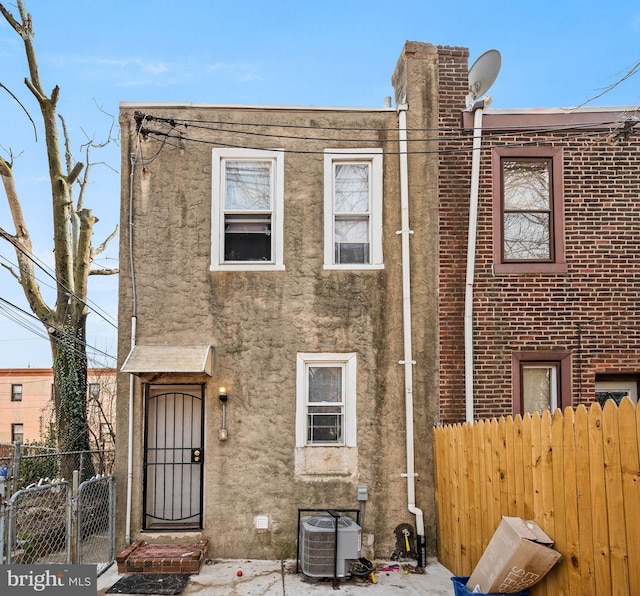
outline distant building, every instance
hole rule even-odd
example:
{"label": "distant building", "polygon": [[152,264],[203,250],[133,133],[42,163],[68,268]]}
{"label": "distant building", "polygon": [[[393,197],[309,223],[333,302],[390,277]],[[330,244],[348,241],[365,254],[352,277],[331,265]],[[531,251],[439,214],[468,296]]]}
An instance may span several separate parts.
{"label": "distant building", "polygon": [[[50,425],[55,425],[53,371],[49,368],[14,368],[0,370],[0,443],[17,442],[28,443],[44,441],[50,433]],[[92,449],[113,449],[115,444],[115,412],[116,378],[115,368],[90,368],[88,372],[87,405],[87,418],[89,423],[90,435],[89,441]]]}

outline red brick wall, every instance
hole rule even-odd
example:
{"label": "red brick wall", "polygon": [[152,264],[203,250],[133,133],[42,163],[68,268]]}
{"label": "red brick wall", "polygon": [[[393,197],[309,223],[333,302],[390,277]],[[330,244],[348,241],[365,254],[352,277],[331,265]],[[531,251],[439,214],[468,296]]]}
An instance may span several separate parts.
{"label": "red brick wall", "polygon": [[[474,301],[475,363],[475,417],[482,418],[513,413],[511,367],[513,351],[567,351],[571,353],[572,404],[593,401],[595,373],[640,373],[640,301],[640,132],[612,141],[611,127],[554,130],[538,129],[532,119],[520,132],[502,133],[484,129],[483,138]],[[493,274],[493,261],[491,148],[515,145],[543,145],[563,148],[564,205],[566,273]],[[441,75],[440,208],[440,414],[442,422],[464,421],[464,300],[472,131],[460,128],[460,113],[463,108],[467,82],[457,60],[454,77]],[[618,114],[600,112],[593,119],[611,119]],[[578,324],[581,328],[581,350],[578,345]],[[490,126],[491,118],[487,113],[484,123]]]}

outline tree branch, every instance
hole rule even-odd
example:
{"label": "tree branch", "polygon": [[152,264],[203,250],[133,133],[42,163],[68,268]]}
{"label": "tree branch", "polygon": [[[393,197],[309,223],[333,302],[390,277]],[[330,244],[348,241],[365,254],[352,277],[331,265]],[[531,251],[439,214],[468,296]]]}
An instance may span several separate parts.
{"label": "tree branch", "polygon": [[93,269],[89,271],[89,275],[93,276],[96,275],[101,275],[103,276],[119,274],[120,271],[119,268],[114,268],[112,269]]}
{"label": "tree branch", "polygon": [[120,226],[116,226],[114,230],[97,248],[93,249],[91,254],[92,260],[97,255],[101,254],[105,250],[107,246],[113,238],[117,235]]}
{"label": "tree branch", "polygon": [[21,283],[20,277],[15,271],[12,267],[4,263],[0,264],[1,265],[8,270],[13,277],[19,282],[17,283]]}

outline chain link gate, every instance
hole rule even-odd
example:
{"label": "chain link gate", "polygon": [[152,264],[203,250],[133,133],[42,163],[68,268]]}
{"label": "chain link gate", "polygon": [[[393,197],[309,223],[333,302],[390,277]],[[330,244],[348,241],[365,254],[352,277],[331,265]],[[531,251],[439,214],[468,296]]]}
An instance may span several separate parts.
{"label": "chain link gate", "polygon": [[115,558],[115,480],[113,476],[101,476],[86,481],[79,485],[76,503],[76,530],[77,564],[96,564],[98,576],[108,568]]}
{"label": "chain link gate", "polygon": [[115,558],[115,480],[113,476],[99,476],[83,482],[75,491],[66,481],[62,481],[28,487],[15,493],[8,502],[3,519],[6,523],[3,544],[6,544],[6,564],[44,564],[53,563],[76,564],[96,564],[98,575],[108,568]]}

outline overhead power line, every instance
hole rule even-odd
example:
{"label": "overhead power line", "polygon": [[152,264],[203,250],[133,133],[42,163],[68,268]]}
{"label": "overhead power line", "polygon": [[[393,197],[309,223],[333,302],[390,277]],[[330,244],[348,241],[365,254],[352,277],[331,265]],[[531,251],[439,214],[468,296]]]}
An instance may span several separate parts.
{"label": "overhead power line", "polygon": [[[56,278],[55,274],[50,272],[45,264],[44,264],[34,255],[15,242],[14,238],[4,230],[0,229],[0,236],[6,240],[24,255],[49,277],[56,283],[56,287],[59,286],[71,297],[75,299],[117,330],[117,324],[108,318],[104,315],[111,316],[106,313],[103,315],[100,311],[102,310],[97,304],[95,309],[86,301],[82,299]],[[9,262],[6,258],[1,257]],[[14,264],[12,266],[18,266]]]}
{"label": "overhead power line", "polygon": [[[28,331],[41,338],[49,341],[50,337],[42,327],[42,323],[36,316],[5,299],[0,297],[0,313],[8,319],[16,323]],[[62,336],[71,340],[75,346],[81,346],[86,349],[91,351],[94,355],[97,354],[115,360],[115,356],[108,353],[93,346],[85,341],[82,341],[61,329],[54,328],[54,331]],[[76,347],[77,354],[81,356],[84,355],[84,351]],[[88,360],[91,355],[87,354]]]}

